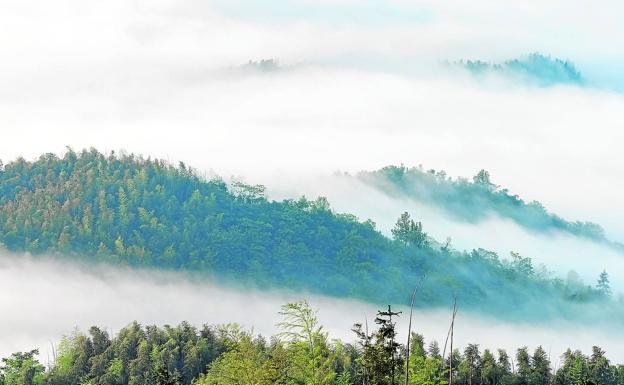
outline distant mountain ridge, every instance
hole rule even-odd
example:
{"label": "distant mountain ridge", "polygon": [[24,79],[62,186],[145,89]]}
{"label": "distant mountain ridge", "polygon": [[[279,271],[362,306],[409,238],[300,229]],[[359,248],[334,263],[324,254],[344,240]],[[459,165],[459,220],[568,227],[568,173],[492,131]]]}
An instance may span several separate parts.
{"label": "distant mountain ridge", "polygon": [[534,53],[518,58],[504,61],[499,63],[495,63],[478,60],[462,60],[452,63],[452,65],[466,70],[476,76],[482,76],[490,74],[499,75],[524,81],[541,86],[551,86],[560,84],[583,85],[585,81],[580,73],[571,61],[554,58],[538,53]]}
{"label": "distant mountain ridge", "polygon": [[358,173],[356,178],[390,196],[398,196],[438,207],[449,216],[456,220],[471,223],[479,223],[492,215],[511,220],[529,232],[548,233],[555,231],[583,238],[605,245],[620,253],[624,253],[624,245],[607,238],[602,227],[596,223],[585,221],[570,221],[550,212],[538,201],[526,202],[517,195],[510,194],[508,190],[491,182],[489,172],[482,170],[470,180],[466,178],[451,179],[444,171],[425,170],[421,167],[407,167],[402,166],[388,166],[376,171],[366,171]]}

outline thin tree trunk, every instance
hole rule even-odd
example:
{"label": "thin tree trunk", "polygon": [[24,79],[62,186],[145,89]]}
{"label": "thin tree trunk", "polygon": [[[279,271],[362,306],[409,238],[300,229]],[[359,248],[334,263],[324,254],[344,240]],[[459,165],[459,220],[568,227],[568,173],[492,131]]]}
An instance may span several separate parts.
{"label": "thin tree trunk", "polygon": [[453,385],[453,347],[454,327],[454,323],[457,311],[457,301],[456,296],[454,300],[453,311],[451,326],[450,343],[449,377],[449,385]]}
{"label": "thin tree trunk", "polygon": [[410,307],[410,311],[408,327],[408,335],[407,339],[406,352],[405,385],[409,385],[409,365],[410,351],[411,333],[412,317],[413,311],[413,307],[417,288],[415,288],[412,293]]}
{"label": "thin tree trunk", "polygon": [[410,310],[408,329],[407,345],[406,352],[406,361],[405,366],[406,364],[405,375],[406,379],[405,381],[405,385],[409,385],[409,364],[410,352],[411,332],[412,320],[413,310],[416,294],[418,289],[421,285],[427,274],[423,274],[419,281],[417,285],[414,289],[411,297]]}

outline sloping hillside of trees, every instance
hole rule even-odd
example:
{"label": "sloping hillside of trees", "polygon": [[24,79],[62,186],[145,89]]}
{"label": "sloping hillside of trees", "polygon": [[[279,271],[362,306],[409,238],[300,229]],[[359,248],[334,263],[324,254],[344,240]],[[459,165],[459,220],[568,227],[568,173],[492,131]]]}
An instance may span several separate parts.
{"label": "sloping hillside of trees", "polygon": [[511,220],[529,231],[541,233],[549,233],[557,231],[581,237],[607,245],[620,252],[624,252],[624,246],[607,239],[603,229],[597,224],[585,221],[569,221],[547,211],[541,203],[536,201],[526,202],[517,195],[512,195],[509,191],[494,184],[491,180],[489,172],[482,170],[470,180],[466,178],[451,179],[444,171],[425,170],[420,167],[407,167],[402,166],[389,166],[373,172],[362,172],[357,175],[359,179],[387,194],[404,197],[436,206],[453,218],[457,220],[473,223],[477,223],[486,219],[492,215]]}
{"label": "sloping hillside of trees", "polygon": [[405,213],[398,220],[391,240],[382,235],[371,221],[360,222],[353,215],[334,213],[325,198],[270,201],[264,195],[264,187],[235,183],[229,186],[218,178],[207,180],[182,163],[175,167],[163,161],[129,155],[102,154],[94,150],[78,152],[69,150],[61,159],[49,153],[32,162],[20,158],[0,168],[0,241],[8,250],[124,265],[201,272],[211,279],[264,288],[283,288],[382,303],[406,303],[413,287],[425,276],[419,296],[419,306],[446,306],[454,295],[460,296],[464,307],[504,317],[547,319],[552,316],[574,317],[580,304],[613,302],[601,312],[583,312],[603,319],[603,311],[620,314],[622,306],[611,299],[606,272],[598,286],[589,286],[553,278],[533,265],[530,259],[514,253],[507,260],[488,250],[456,251],[428,237],[421,224]]}
{"label": "sloping hillside of trees", "polygon": [[552,358],[541,345],[532,351],[522,346],[513,355],[500,348],[495,352],[475,344],[452,350],[433,341],[426,343],[422,335],[411,332],[409,347],[402,343],[407,336],[397,336],[394,323],[385,312],[380,312],[375,320],[376,327],[368,331],[359,324],[354,325],[355,344],[330,339],[306,301],[283,305],[281,312],[280,333],[269,340],[231,324],[216,327],[206,326],[198,329],[186,323],[173,327],[142,326],[134,322],[113,337],[99,327],[91,327],[87,333],[76,332],[62,340],[47,368],[36,359],[37,351],[19,352],[3,359],[0,368],[0,385],[259,385],[282,384],[347,385],[442,385],[450,383],[457,385],[577,385],[582,384],[615,385],[624,383],[624,366],[612,364],[600,347],[594,345],[590,355],[568,349],[560,358]]}

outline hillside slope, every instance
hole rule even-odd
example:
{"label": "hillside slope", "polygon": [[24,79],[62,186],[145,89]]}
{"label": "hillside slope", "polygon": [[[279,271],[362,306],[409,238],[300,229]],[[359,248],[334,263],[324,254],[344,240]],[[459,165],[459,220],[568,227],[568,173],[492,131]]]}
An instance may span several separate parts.
{"label": "hillside slope", "polygon": [[539,233],[561,232],[605,245],[618,252],[624,253],[624,246],[607,238],[602,227],[594,222],[568,220],[548,211],[540,202],[534,201],[528,202],[491,182],[489,172],[482,170],[470,180],[463,178],[450,179],[444,171],[426,170],[420,167],[408,167],[402,166],[388,166],[376,171],[359,173],[356,178],[390,196],[405,198],[437,207],[454,220],[469,223],[478,223],[486,220],[493,215],[510,220],[530,232]]}
{"label": "hillside slope", "polygon": [[[423,233],[419,224],[406,217],[395,239],[388,239],[376,230],[373,222],[359,222],[353,215],[333,213],[326,199],[270,201],[264,196],[264,187],[236,183],[230,186],[219,179],[206,180],[182,163],[177,168],[159,160],[144,159],[133,155],[105,155],[93,150],[78,153],[69,150],[62,159],[48,153],[32,163],[20,158],[0,170],[0,240],[8,250],[61,256],[83,260],[207,273],[207,278],[264,288],[282,288],[364,300],[378,303],[407,302],[410,293],[422,276],[427,275],[419,294],[418,306],[447,306],[454,294],[460,298],[463,307],[503,317],[540,318],[576,316],[579,306],[610,301],[607,290],[562,281],[537,272],[528,258],[513,254],[511,260],[503,260],[494,253],[484,250],[461,252],[443,247]],[[620,307],[612,306],[609,311],[620,312]]]}

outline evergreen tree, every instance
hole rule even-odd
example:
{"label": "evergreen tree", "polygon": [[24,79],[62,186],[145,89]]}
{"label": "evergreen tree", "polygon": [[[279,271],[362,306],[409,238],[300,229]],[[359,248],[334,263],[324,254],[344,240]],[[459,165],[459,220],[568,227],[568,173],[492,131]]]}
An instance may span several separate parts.
{"label": "evergreen tree", "polygon": [[516,354],[517,372],[517,380],[518,385],[530,385],[532,370],[530,357],[527,347],[519,348]]}
{"label": "evergreen tree", "polygon": [[466,366],[467,370],[467,381],[468,385],[472,385],[480,382],[481,375],[480,371],[481,367],[481,358],[479,350],[479,346],[476,344],[469,344],[464,351],[464,362]]}
{"label": "evergreen tree", "polygon": [[422,231],[422,222],[415,222],[410,216],[409,212],[404,212],[399,218],[393,229],[390,230],[395,239],[405,244],[414,246],[420,248],[427,246],[428,242],[427,238],[427,234]]}
{"label": "evergreen tree", "polygon": [[611,297],[611,290],[608,275],[607,273],[604,269],[600,274],[597,284],[596,288],[603,296],[607,297]]}
{"label": "evergreen tree", "polygon": [[531,372],[529,380],[529,385],[536,385],[549,384],[551,380],[551,371],[550,362],[546,353],[541,346],[538,346],[534,352],[533,356],[531,358]]}
{"label": "evergreen tree", "polygon": [[362,352],[359,362],[361,366],[363,379],[367,385],[395,385],[400,375],[403,364],[399,351],[400,344],[395,341],[396,334],[394,321],[392,323],[392,317],[399,314],[392,311],[390,305],[387,311],[379,311],[375,321],[378,326],[377,330],[372,335],[368,335],[362,324],[355,324],[353,330],[358,337]]}

